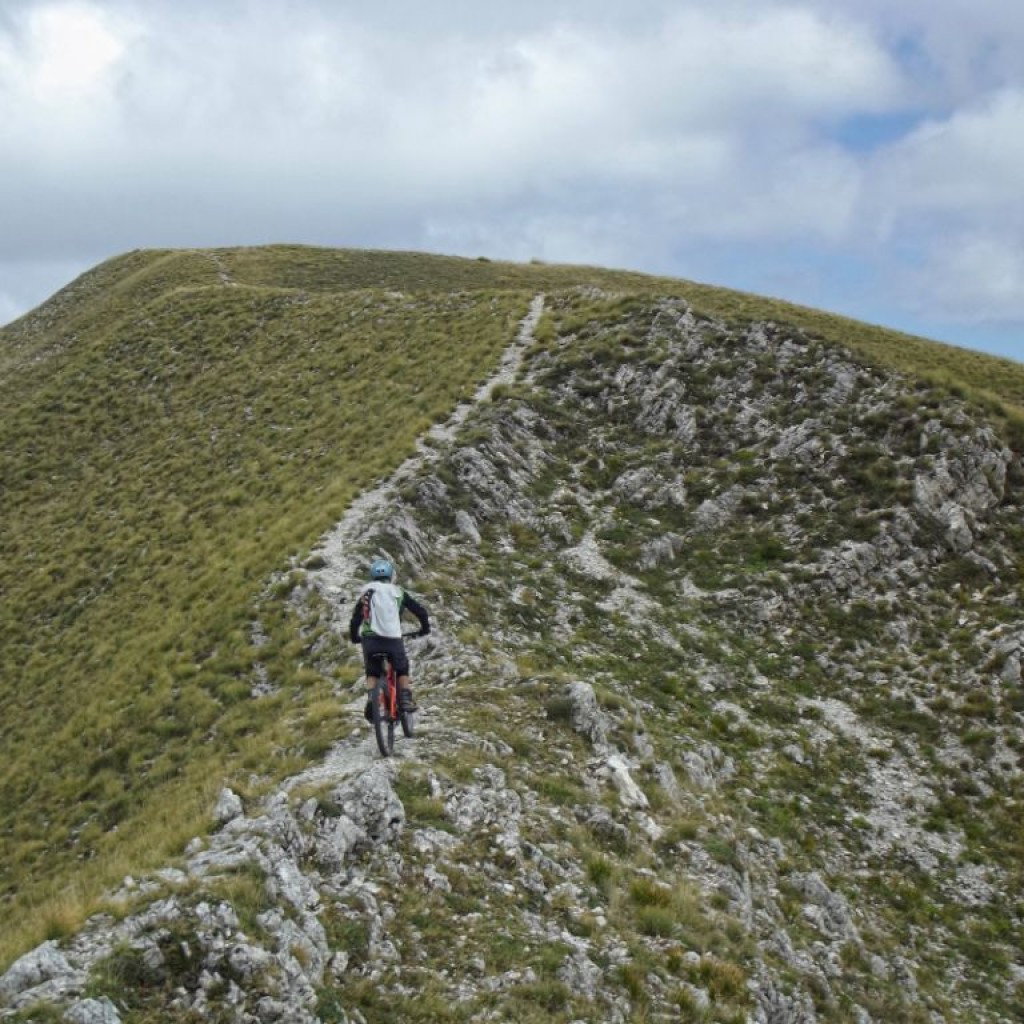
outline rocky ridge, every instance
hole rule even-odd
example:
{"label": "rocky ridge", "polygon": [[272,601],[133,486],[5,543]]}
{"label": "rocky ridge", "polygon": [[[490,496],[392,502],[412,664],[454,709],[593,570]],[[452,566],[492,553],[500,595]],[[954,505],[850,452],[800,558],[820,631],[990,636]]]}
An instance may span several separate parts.
{"label": "rocky ridge", "polygon": [[[259,1021],[471,1020],[942,1021],[1012,1021],[1024,1005],[1019,815],[1022,741],[1020,571],[1024,564],[1019,463],[974,410],[772,323],[731,327],[696,318],[685,305],[580,293],[550,301],[545,330],[535,301],[496,392],[487,389],[393,478],[363,498],[316,551],[288,599],[343,627],[362,561],[378,550],[393,556],[428,601],[439,628],[413,652],[423,707],[418,735],[389,763],[377,759],[360,718],[358,684],[338,695],[351,731],[327,756],[256,803],[224,790],[208,836],[196,838],[177,867],[126,885],[80,935],[38,947],[0,978],[4,1015],[13,1019]],[[325,645],[324,670],[340,656]]]}

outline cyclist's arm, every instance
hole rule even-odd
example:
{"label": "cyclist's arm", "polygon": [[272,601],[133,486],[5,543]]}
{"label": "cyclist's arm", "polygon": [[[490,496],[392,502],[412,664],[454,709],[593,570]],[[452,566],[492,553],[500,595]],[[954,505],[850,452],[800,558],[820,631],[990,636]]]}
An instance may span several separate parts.
{"label": "cyclist's arm", "polygon": [[430,633],[430,626],[428,613],[422,605],[407,593],[404,593],[401,608],[402,611],[407,611],[416,617],[420,624],[420,635],[426,635]]}
{"label": "cyclist's arm", "polygon": [[360,632],[363,621],[363,613],[362,602],[360,598],[355,605],[350,622],[350,628],[349,632],[351,643],[357,643],[360,641]]}

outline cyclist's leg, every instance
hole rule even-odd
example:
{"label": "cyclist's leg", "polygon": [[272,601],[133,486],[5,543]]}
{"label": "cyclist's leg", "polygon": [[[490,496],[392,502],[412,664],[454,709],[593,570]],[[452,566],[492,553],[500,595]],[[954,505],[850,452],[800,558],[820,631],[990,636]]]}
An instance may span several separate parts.
{"label": "cyclist's leg", "polygon": [[378,681],[377,677],[367,675],[365,682],[366,686],[366,701],[364,709],[364,716],[368,722],[372,722],[372,695],[376,686]]}
{"label": "cyclist's leg", "polygon": [[365,676],[365,685],[367,693],[367,700],[378,682],[378,676],[370,675]]}
{"label": "cyclist's leg", "polygon": [[379,644],[375,637],[363,637],[362,646],[364,658],[365,683],[366,689],[366,704],[364,710],[364,715],[367,721],[372,721],[372,702],[371,697],[374,689],[377,685],[381,669]]}
{"label": "cyclist's leg", "polygon": [[403,711],[410,712],[418,710],[418,707],[413,696],[410,677],[407,675],[398,677],[399,706]]}
{"label": "cyclist's leg", "polygon": [[393,657],[399,692],[400,705],[404,711],[414,711],[418,708],[412,695],[409,662],[402,642],[398,641]]}

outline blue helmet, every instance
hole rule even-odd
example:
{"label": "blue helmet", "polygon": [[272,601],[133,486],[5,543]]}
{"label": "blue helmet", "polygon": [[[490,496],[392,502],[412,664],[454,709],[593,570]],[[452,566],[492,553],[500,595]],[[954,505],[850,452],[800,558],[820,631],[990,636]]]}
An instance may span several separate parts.
{"label": "blue helmet", "polygon": [[394,572],[393,566],[387,559],[377,558],[372,563],[370,567],[370,578],[374,580],[389,581],[393,578]]}

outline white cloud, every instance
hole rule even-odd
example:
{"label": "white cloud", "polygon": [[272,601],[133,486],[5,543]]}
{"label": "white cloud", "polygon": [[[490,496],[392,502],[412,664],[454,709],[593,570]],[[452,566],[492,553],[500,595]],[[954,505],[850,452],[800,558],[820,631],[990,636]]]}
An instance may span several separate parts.
{"label": "white cloud", "polygon": [[[464,0],[377,0],[372,6],[297,0],[175,0],[5,0],[0,24],[0,256],[95,260],[137,246],[240,244],[273,241],[379,245],[596,262],[698,276],[701,251],[733,249],[736,265],[762,260],[745,278],[807,279],[808,252],[847,253],[905,289],[904,306],[941,278],[975,279],[958,306],[982,300],[986,260],[1002,294],[1015,295],[1014,232],[1024,230],[1018,181],[1024,180],[1024,7],[1004,0],[968,7],[967,0],[662,0],[525,0],[496,8]],[[840,130],[845,121],[889,116],[918,124],[889,147],[846,145]],[[929,270],[925,279],[905,270],[904,251]],[[949,261],[950,237],[963,238],[961,264]],[[786,250],[806,260],[787,273]]]}
{"label": "white cloud", "polygon": [[0,37],[0,141],[4,146],[38,148],[45,157],[89,145],[93,130],[106,116],[116,84],[116,71],[131,34],[128,26],[91,4],[73,2],[30,7],[17,32]]}
{"label": "white cloud", "polygon": [[101,10],[83,3],[67,2],[29,9],[17,46],[9,39],[0,50],[0,67],[8,84],[14,82],[41,107],[59,111],[67,104],[76,105],[89,101],[98,92],[107,73],[123,52],[123,45],[108,16]]}
{"label": "white cloud", "polygon": [[918,99],[927,109],[940,110],[971,103],[978,93],[999,88],[1024,77],[1024,10],[1017,0],[926,0],[805,0],[808,4],[825,12],[843,11],[860,22],[874,26],[876,36],[900,54],[907,70],[918,79]]}
{"label": "white cloud", "polygon": [[969,106],[952,112],[947,118],[930,120],[877,157],[868,170],[864,206],[866,223],[874,224],[874,237],[886,250],[913,254],[913,263],[901,270],[897,264],[892,270],[904,294],[903,304],[922,313],[930,308],[960,322],[1003,322],[1024,319],[1024,191],[1024,88],[1005,89],[980,97]]}
{"label": "white cloud", "polygon": [[[602,24],[566,22],[475,38],[452,32],[421,39],[396,37],[367,22],[314,10],[303,20],[276,6],[246,6],[228,23],[217,8],[148,7],[109,9],[82,3],[32,7],[24,33],[32,39],[8,105],[22,116],[7,123],[9,145],[36,174],[13,183],[7,194],[24,198],[10,220],[43,245],[106,228],[114,249],[139,244],[183,244],[207,222],[264,224],[264,233],[319,219],[322,233],[358,222],[406,217],[410,233],[448,216],[461,232],[512,203],[525,207],[513,218],[548,225],[562,239],[587,236],[586,252],[624,249],[612,236],[633,210],[656,209],[661,222],[641,234],[649,238],[673,231],[762,238],[776,230],[834,238],[846,222],[857,174],[835,147],[815,147],[809,121],[861,109],[882,109],[898,101],[902,86],[899,70],[862,27],[792,7],[729,5],[714,10],[688,9],[624,33]],[[69,33],[80,30],[94,52],[82,64],[90,100],[74,112],[78,131],[69,134],[33,85],[32,60],[41,67]],[[31,228],[32,193],[47,188],[59,196],[63,217]],[[581,209],[574,199],[583,194],[611,208]],[[74,168],[76,188],[50,176]],[[569,215],[593,226],[571,231]],[[640,239],[627,251],[642,259]],[[222,228],[215,241],[229,241],[231,232]]]}
{"label": "white cloud", "polygon": [[[926,301],[920,303],[920,311],[934,313],[937,308],[944,315],[965,323],[1024,321],[1024,251],[1020,237],[1014,238],[965,234],[948,238],[930,252],[926,265],[918,274],[913,293]],[[1024,342],[1018,355],[1024,358]]]}
{"label": "white cloud", "polygon": [[[4,113],[25,112],[18,142],[30,155],[47,136],[71,158],[93,150],[84,131],[68,139],[60,115],[77,119],[114,156],[128,152],[151,160],[154,173],[170,151],[192,163],[214,156],[234,164],[246,158],[370,165],[372,182],[386,166],[414,180],[425,171],[447,181],[471,179],[486,192],[485,171],[501,182],[523,172],[563,180],[580,173],[648,174],[682,155],[704,154],[707,174],[717,175],[730,148],[718,140],[748,131],[766,138],[792,133],[806,116],[890,103],[900,84],[894,66],[860,29],[834,25],[804,11],[783,8],[723,17],[694,9],[645,34],[625,37],[590,28],[549,28],[515,37],[480,41],[449,35],[426,47],[322,14],[298,25],[261,6],[229,24],[208,9],[177,20],[164,9],[147,22],[116,21],[94,5],[62,5],[33,9],[27,31],[32,40]],[[52,110],[40,80],[72,34],[83,39],[85,56],[63,82],[83,97],[76,110]]]}
{"label": "white cloud", "polygon": [[880,171],[891,205],[910,212],[929,210],[962,217],[976,212],[996,213],[1002,222],[1008,212],[1024,218],[1024,195],[1020,186],[1024,179],[1024,88],[1009,88],[985,97],[971,106],[957,110],[946,119],[928,121],[884,155]]}

